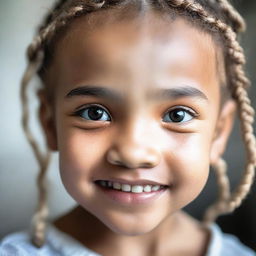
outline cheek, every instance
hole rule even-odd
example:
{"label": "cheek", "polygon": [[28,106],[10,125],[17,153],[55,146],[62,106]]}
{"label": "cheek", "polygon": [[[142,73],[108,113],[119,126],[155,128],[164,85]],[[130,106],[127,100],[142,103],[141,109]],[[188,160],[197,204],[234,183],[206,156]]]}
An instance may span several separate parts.
{"label": "cheek", "polygon": [[94,133],[87,133],[81,129],[74,128],[63,134],[60,132],[60,137],[58,141],[61,142],[58,146],[59,150],[59,156],[60,172],[63,183],[69,193],[73,194],[77,191],[83,191],[88,193],[93,186],[91,181],[93,180],[94,170],[100,169],[96,167],[102,164],[100,163],[104,157],[104,150],[106,143],[103,138],[101,138]]}
{"label": "cheek", "polygon": [[169,153],[167,157],[167,161],[169,165],[169,169],[172,171],[174,188],[173,189],[175,203],[181,208],[195,199],[200,193],[206,184],[209,173],[209,163],[210,145],[209,138],[200,134],[193,134],[191,135],[185,135],[185,139],[183,134],[182,139],[178,139],[173,149]]}

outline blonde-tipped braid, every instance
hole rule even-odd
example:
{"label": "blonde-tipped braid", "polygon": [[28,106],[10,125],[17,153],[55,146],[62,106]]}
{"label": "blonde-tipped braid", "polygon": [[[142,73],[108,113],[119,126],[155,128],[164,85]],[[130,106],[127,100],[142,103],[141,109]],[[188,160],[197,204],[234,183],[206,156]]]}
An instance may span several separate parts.
{"label": "blonde-tipped braid", "polygon": [[39,35],[34,38],[33,42],[29,45],[27,53],[29,61],[33,61],[35,57],[36,58],[39,51],[44,45],[44,44],[52,38],[56,30],[60,27],[65,25],[68,19],[72,18],[78,13],[83,11],[83,7],[81,6],[76,6],[78,7],[74,7],[65,14],[67,15],[62,15],[58,17],[50,23],[50,24],[40,31]]}
{"label": "blonde-tipped braid", "polygon": [[235,9],[228,1],[229,0],[216,0],[220,6],[220,7],[230,20],[232,21],[235,32],[241,32],[245,31],[246,27],[245,21],[244,20],[241,16]]}
{"label": "blonde-tipped braid", "polygon": [[240,83],[240,81],[235,89],[234,96],[237,102],[238,106],[238,110],[241,122],[241,128],[244,142],[245,142],[247,154],[247,159],[246,168],[244,174],[240,183],[236,190],[235,190],[227,204],[227,212],[231,212],[240,205],[242,201],[246,196],[250,190],[252,184],[254,180],[255,175],[256,157],[256,144],[255,137],[253,133],[254,111],[250,104],[250,101],[248,97],[247,92]]}
{"label": "blonde-tipped braid", "polygon": [[32,237],[32,243],[39,246],[44,239],[44,235],[45,223],[48,213],[47,202],[46,185],[44,181],[44,177],[50,160],[50,153],[48,149],[45,154],[41,152],[36,140],[35,140],[29,127],[29,114],[27,92],[27,88],[30,80],[36,73],[38,69],[42,62],[43,56],[42,52],[39,52],[34,60],[30,62],[24,74],[21,84],[21,91],[22,111],[23,115],[22,116],[22,125],[26,136],[33,150],[35,156],[39,164],[40,168],[37,180],[37,184],[39,192],[38,200],[38,204],[32,223],[33,234]]}
{"label": "blonde-tipped braid", "polygon": [[227,165],[225,161],[221,158],[216,162],[218,163],[213,164],[212,167],[216,174],[217,178],[217,183],[219,187],[218,198],[216,202],[207,209],[203,221],[204,225],[208,225],[209,224],[214,220],[215,220],[219,213],[224,212],[222,211],[226,209],[226,202],[229,200],[230,196],[230,188],[229,179],[227,175]]}
{"label": "blonde-tipped braid", "polygon": [[56,1],[52,8],[52,9],[46,16],[39,29],[39,32],[45,28],[53,19],[53,18],[57,11],[61,9],[65,2],[66,4],[67,0],[59,0],[57,1]]}
{"label": "blonde-tipped braid", "polygon": [[254,112],[247,94],[246,87],[248,89],[249,81],[245,75],[244,70],[245,59],[243,50],[236,39],[236,35],[229,26],[206,12],[201,5],[193,1],[181,0],[173,0],[168,2],[171,7],[176,8],[181,8],[195,15],[207,24],[214,27],[223,34],[227,45],[227,52],[228,56],[232,61],[230,70],[232,71],[231,84],[232,96],[236,101],[238,109],[238,113],[241,121],[241,131],[242,129],[244,143],[246,147],[247,157],[247,161],[242,179],[240,183],[232,194],[228,200],[223,200],[223,206],[221,210],[216,209],[215,217],[219,214],[232,212],[236,208],[239,206],[248,193],[254,181],[255,169],[255,160],[256,156],[255,137],[253,131]]}
{"label": "blonde-tipped braid", "polygon": [[[105,2],[104,1],[97,3],[93,1],[89,0],[87,1],[74,1],[80,3],[80,5],[75,5],[70,4],[70,8],[68,8],[64,11],[63,12],[59,12],[52,20],[49,18],[53,15],[49,15],[48,18],[49,19],[51,20],[49,24],[42,26],[38,34],[28,48],[27,54],[29,60],[33,60],[36,56],[37,52],[41,49],[44,48],[47,43],[51,41],[51,40],[55,34],[55,32],[59,30],[60,28],[65,26],[69,21],[80,15],[99,9],[103,6]],[[61,8],[61,4],[64,5],[68,5],[68,1],[60,1],[60,3],[56,6],[58,9]],[[53,10],[52,12],[53,14],[57,11]]]}
{"label": "blonde-tipped braid", "polygon": [[[52,38],[56,30],[61,27],[65,25],[67,21],[75,17],[79,13],[84,11],[84,6],[76,6],[69,9],[64,15],[62,14],[54,20],[43,29],[41,29],[39,34],[28,47],[27,55],[29,62],[28,66],[24,74],[21,84],[21,98],[23,111],[22,122],[23,128],[27,138],[32,148],[40,167],[40,170],[37,178],[38,196],[38,205],[32,220],[31,232],[32,238],[32,242],[36,247],[40,247],[44,244],[45,240],[45,235],[46,223],[48,215],[47,198],[47,191],[45,181],[45,177],[47,169],[49,164],[50,158],[50,153],[49,149],[44,155],[40,150],[39,147],[30,130],[29,125],[29,113],[28,106],[27,91],[28,85],[31,79],[38,71],[42,64],[44,56],[43,51],[43,47],[46,42]],[[89,8],[99,8],[104,4],[102,3],[98,4],[90,5]],[[64,3],[64,1],[60,1],[59,5],[56,5],[56,8],[60,8],[61,3]]]}

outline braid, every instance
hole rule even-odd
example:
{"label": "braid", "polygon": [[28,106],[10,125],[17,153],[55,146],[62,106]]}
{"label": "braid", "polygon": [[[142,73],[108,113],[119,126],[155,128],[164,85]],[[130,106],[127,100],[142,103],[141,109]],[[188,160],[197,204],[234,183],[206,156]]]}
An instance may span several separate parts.
{"label": "braid", "polygon": [[219,186],[219,192],[218,199],[213,205],[208,208],[205,214],[204,219],[204,224],[207,225],[213,221],[217,216],[217,215],[225,209],[225,203],[230,197],[230,187],[229,180],[227,174],[227,166],[226,162],[222,159],[219,159],[216,164],[212,166],[215,171],[217,178],[217,182]]}
{"label": "braid", "polygon": [[57,12],[62,6],[68,2],[62,0],[57,3],[54,10],[46,17],[45,22],[46,24],[40,28],[39,33],[34,39],[28,48],[27,53],[28,58],[30,61],[34,59],[39,51],[44,49],[48,42],[50,42],[53,37],[58,30],[63,27],[71,20],[83,14],[91,12],[101,8],[105,2],[101,2],[97,3],[91,0],[85,1],[73,1],[80,3],[77,5],[73,4],[67,7],[67,9]]}
{"label": "braid", "polygon": [[239,206],[248,193],[253,183],[255,171],[256,155],[255,138],[253,132],[253,123],[254,111],[250,103],[246,90],[249,84],[249,81],[245,75],[243,68],[245,61],[243,50],[236,39],[236,35],[229,26],[214,17],[209,15],[202,7],[200,4],[186,0],[174,0],[168,3],[171,7],[184,9],[200,18],[205,23],[214,27],[223,34],[226,42],[228,51],[227,52],[228,56],[232,62],[230,68],[232,72],[231,82],[232,88],[232,97],[236,100],[238,107],[238,112],[242,125],[243,139],[245,144],[248,157],[243,177],[235,192],[233,192],[228,200],[222,200],[225,209],[219,210],[219,213],[229,213]]}
{"label": "braid", "polygon": [[83,11],[83,7],[81,6],[76,6],[71,9],[64,15],[62,15],[58,17],[54,20],[47,26],[43,29],[42,29],[37,37],[35,37],[33,41],[28,48],[27,54],[28,58],[31,62],[35,57],[36,59],[36,54],[43,48],[46,43],[46,41],[51,39],[53,36],[56,30],[62,26],[64,26],[69,19],[74,18],[78,13]]}
{"label": "braid", "polygon": [[29,125],[29,116],[27,92],[28,86],[31,79],[38,71],[42,64],[44,59],[44,47],[47,42],[51,40],[57,30],[64,25],[70,20],[84,12],[85,12],[102,7],[103,3],[92,3],[88,2],[83,5],[74,6],[58,16],[53,20],[53,13],[56,13],[66,1],[61,0],[57,3],[51,13],[46,18],[45,23],[39,30],[39,34],[37,35],[29,46],[27,52],[27,56],[29,63],[22,80],[21,85],[22,116],[22,123],[25,134],[32,148],[40,167],[40,170],[37,179],[37,183],[39,196],[38,205],[32,220],[32,226],[31,230],[32,236],[32,242],[36,247],[40,247],[44,244],[45,236],[46,221],[48,216],[47,197],[45,179],[46,172],[50,161],[50,152],[48,149],[45,155],[40,151],[39,147],[30,130]]}
{"label": "braid", "polygon": [[238,105],[238,111],[241,122],[241,129],[243,133],[243,139],[245,143],[246,147],[247,155],[247,162],[245,171],[242,179],[239,185],[235,191],[232,195],[228,203],[227,212],[231,212],[240,205],[242,201],[248,193],[254,180],[255,173],[256,159],[256,145],[255,136],[253,135],[253,131],[254,111],[250,104],[250,101],[247,94],[246,90],[241,86],[237,86],[235,90],[234,95]]}
{"label": "braid", "polygon": [[47,198],[45,185],[44,180],[45,175],[50,159],[50,153],[48,150],[46,154],[44,154],[41,152],[37,143],[35,140],[29,127],[29,113],[28,106],[27,89],[29,82],[31,78],[36,72],[42,60],[42,55],[38,54],[36,59],[30,62],[24,74],[21,84],[22,84],[21,89],[22,113],[22,125],[26,136],[32,148],[40,167],[39,175],[38,176],[37,181],[39,192],[39,200],[35,215],[34,216],[34,220],[32,220],[32,227],[33,231],[32,242],[38,247],[44,239],[44,232],[45,224],[44,224],[48,214],[47,203]]}
{"label": "braid", "polygon": [[60,0],[55,3],[55,4],[49,12],[44,19],[44,21],[42,23],[39,27],[38,32],[39,32],[45,28],[53,19],[54,16],[61,8],[66,1],[67,0]]}
{"label": "braid", "polygon": [[245,31],[246,27],[245,21],[244,20],[241,16],[235,9],[228,1],[229,0],[215,0],[219,3],[220,7],[232,23],[234,28],[235,32],[241,32]]}

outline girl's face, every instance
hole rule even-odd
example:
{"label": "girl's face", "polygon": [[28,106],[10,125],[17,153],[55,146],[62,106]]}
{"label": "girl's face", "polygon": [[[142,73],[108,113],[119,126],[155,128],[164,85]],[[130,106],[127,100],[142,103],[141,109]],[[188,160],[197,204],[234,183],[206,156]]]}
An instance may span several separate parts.
{"label": "girl's face", "polygon": [[[217,48],[210,36],[189,25],[180,19],[167,23],[153,15],[148,15],[143,21],[103,23],[88,30],[88,18],[80,18],[73,22],[65,36],[59,41],[47,78],[48,86],[54,86],[54,111],[41,116],[50,147],[59,151],[60,171],[63,183],[67,191],[79,204],[98,218],[113,231],[127,235],[144,234],[154,229],[165,219],[195,199],[203,188],[207,180],[210,162],[219,154],[220,149],[228,137],[216,129],[220,102],[219,73],[217,69]],[[123,189],[133,189],[136,193],[117,190],[121,183]],[[116,189],[106,188],[104,184],[113,185],[114,181]],[[48,124],[54,119],[54,127]]]}

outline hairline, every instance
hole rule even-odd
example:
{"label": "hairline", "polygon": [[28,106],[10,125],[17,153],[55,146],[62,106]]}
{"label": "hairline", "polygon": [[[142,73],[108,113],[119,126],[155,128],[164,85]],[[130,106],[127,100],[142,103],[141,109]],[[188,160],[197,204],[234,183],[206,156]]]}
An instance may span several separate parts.
{"label": "hairline", "polygon": [[[136,4],[118,5],[117,7],[103,8],[98,9],[95,11],[74,18],[66,25],[60,30],[56,34],[50,42],[50,47],[54,50],[51,52],[55,52],[55,48],[58,42],[66,37],[70,28],[75,21],[82,18],[88,18],[88,27],[92,30],[99,25],[106,26],[104,25],[122,21],[128,21],[132,22],[143,21],[144,16],[149,13],[153,14],[153,19],[160,19],[166,22],[173,22],[178,18],[182,19],[189,25],[193,27],[202,33],[208,34],[212,40],[215,52],[216,74],[219,81],[220,90],[221,98],[220,102],[221,108],[226,101],[226,100],[230,98],[230,94],[227,81],[227,71],[225,67],[225,49],[223,42],[222,36],[219,32],[213,31],[209,31],[211,30],[196,17],[191,17],[185,10],[181,13],[176,10],[171,8],[165,9],[162,7],[158,8],[152,5],[149,8],[147,3],[143,2],[145,5],[138,10],[138,6]],[[47,76],[47,68],[51,65],[52,59],[46,61],[48,65],[43,64],[38,73],[47,90],[52,90],[47,87],[47,79],[44,78]],[[99,22],[103,19],[107,20],[107,23],[103,22]],[[124,10],[130,10],[127,12],[123,16]],[[54,58],[54,54],[50,57]],[[106,12],[108,16],[106,19]],[[51,92],[49,95],[53,95]],[[140,14],[138,17],[138,13]]]}

